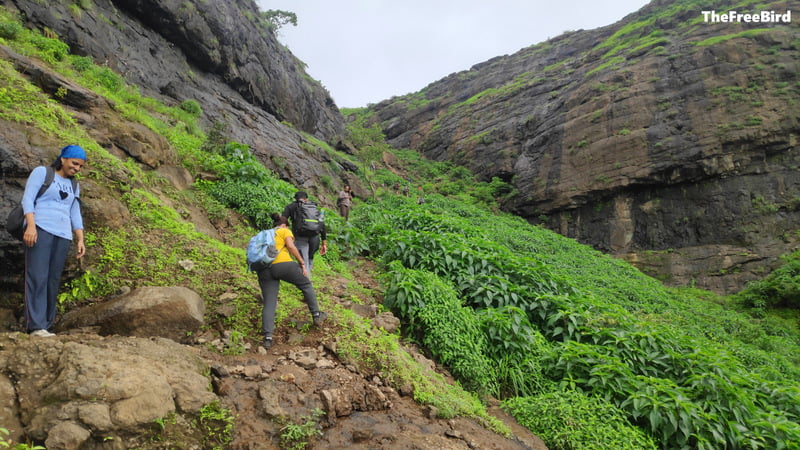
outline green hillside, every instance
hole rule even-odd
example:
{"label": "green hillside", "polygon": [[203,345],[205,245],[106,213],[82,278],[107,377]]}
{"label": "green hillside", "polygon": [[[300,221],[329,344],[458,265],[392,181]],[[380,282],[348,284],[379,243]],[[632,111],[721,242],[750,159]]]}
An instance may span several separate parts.
{"label": "green hillside", "polygon": [[[386,379],[415,384],[415,400],[438,406],[441,415],[468,415],[488,419],[481,401],[495,396],[521,423],[543,438],[550,449],[695,448],[800,448],[800,335],[792,324],[770,313],[759,319],[730,309],[728,300],[701,291],[669,289],[621,261],[514,217],[495,213],[491,202],[509,192],[503,183],[479,183],[453,165],[427,162],[405,150],[390,149],[356,122],[350,127],[351,138],[359,137],[362,182],[373,187],[374,197],[358,202],[348,224],[330,210],[326,215],[331,231],[329,256],[320,259],[314,282],[322,286],[333,272],[347,274],[349,261],[366,255],[379,263],[385,285],[385,307],[403,320],[403,336],[373,336],[360,330],[360,321],[339,310],[342,335],[339,354],[396,374]],[[116,112],[165,136],[183,167],[215,176],[181,193],[131,160],[121,161],[95,142],[59,104],[25,79],[6,60],[0,60],[0,120],[25,124],[61,141],[78,143],[88,150],[90,162],[84,184],[119,200],[132,214],[124,228],[87,230],[91,269],[69,283],[61,297],[62,310],[101,300],[123,286],[178,285],[194,288],[207,302],[208,326],[235,331],[244,339],[257,340],[260,315],[256,279],[245,271],[243,249],[247,238],[290,198],[294,188],[263,168],[245,145],[227,141],[219,130],[201,130],[198,124],[199,106],[190,102],[173,108],[141,95],[116,74],[86,58],[70,55],[63,44],[23,29],[12,17],[0,18],[0,41],[22,53],[40,57],[63,75],[113,101]],[[418,374],[408,361],[385,363],[382,352],[397,351],[399,339],[420,344],[459,381],[461,387],[442,386],[441,377]],[[184,207],[198,208],[211,218],[238,214],[243,220],[219,241],[197,231]],[[366,164],[392,152],[410,176]],[[279,323],[294,309],[303,309],[295,293],[283,293]],[[412,196],[393,191],[393,184],[410,183]],[[195,262],[191,270],[170,270],[186,260]],[[229,305],[223,293],[242,293]],[[418,205],[415,192],[423,192],[425,202]]]}
{"label": "green hillside", "polygon": [[[547,230],[528,225],[518,218],[497,215],[450,199],[435,196],[422,206],[401,197],[359,209],[356,222],[367,238],[374,255],[387,265],[386,306],[404,320],[406,336],[421,342],[470,389],[502,398],[507,409],[554,448],[649,448],[651,437],[660,448],[792,448],[800,439],[797,420],[800,409],[798,333],[779,319],[755,320],[709,300],[706,292],[668,289],[626,264]],[[593,411],[597,403],[611,405],[584,417],[577,410]]]}

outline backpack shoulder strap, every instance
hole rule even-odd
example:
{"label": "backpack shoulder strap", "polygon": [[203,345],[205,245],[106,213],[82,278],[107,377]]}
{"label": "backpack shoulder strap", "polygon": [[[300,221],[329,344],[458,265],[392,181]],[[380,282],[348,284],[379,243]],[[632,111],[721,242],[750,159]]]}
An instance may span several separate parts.
{"label": "backpack shoulder strap", "polygon": [[302,202],[299,200],[295,201],[295,202],[291,212],[291,217],[290,217],[293,229],[296,225],[297,221],[300,216],[302,207]]}
{"label": "backpack shoulder strap", "polygon": [[37,198],[43,194],[49,187],[52,183],[54,179],[55,173],[55,169],[51,166],[46,166],[46,173],[44,181],[36,197]]}

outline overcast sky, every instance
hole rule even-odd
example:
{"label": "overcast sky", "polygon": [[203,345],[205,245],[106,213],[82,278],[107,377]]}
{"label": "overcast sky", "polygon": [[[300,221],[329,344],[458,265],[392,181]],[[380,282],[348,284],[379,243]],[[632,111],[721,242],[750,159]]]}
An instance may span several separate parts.
{"label": "overcast sky", "polygon": [[325,0],[255,0],[263,12],[270,9],[294,12],[298,18],[298,26],[287,25],[279,30],[278,39],[307,65],[307,73],[325,86],[339,107],[363,107],[392,97],[418,91],[430,83],[494,57],[510,54],[568,31],[596,28],[611,24],[647,4],[647,0]]}

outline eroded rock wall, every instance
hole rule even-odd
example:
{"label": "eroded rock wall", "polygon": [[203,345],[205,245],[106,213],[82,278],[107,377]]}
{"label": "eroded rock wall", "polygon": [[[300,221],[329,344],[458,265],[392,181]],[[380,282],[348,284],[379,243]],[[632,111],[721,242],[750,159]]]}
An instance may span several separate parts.
{"label": "eroded rock wall", "polygon": [[493,59],[433,83],[420,92],[388,100],[373,107],[374,117],[395,146],[416,148],[431,158],[462,163],[489,180],[495,176],[513,184],[520,194],[505,203],[506,209],[599,249],[630,260],[649,273],[677,286],[691,284],[724,293],[734,292],[779,264],[779,256],[797,248],[796,231],[800,222],[800,177],[798,173],[800,113],[798,25],[779,24],[763,27],[741,24],[712,25],[702,23],[700,12],[664,1],[655,1],[616,24],[594,30],[573,32],[509,55]]}

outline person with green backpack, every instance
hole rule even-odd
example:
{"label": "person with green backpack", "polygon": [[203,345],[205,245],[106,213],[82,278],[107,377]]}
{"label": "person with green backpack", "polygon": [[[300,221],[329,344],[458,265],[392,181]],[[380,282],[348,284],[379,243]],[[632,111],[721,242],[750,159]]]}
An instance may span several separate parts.
{"label": "person with green backpack", "polygon": [[299,191],[294,195],[295,201],[286,206],[281,216],[291,219],[291,228],[296,240],[295,243],[307,265],[309,278],[313,267],[314,255],[318,252],[323,257],[327,251],[327,232],[322,213],[315,203],[310,201],[306,192]]}

